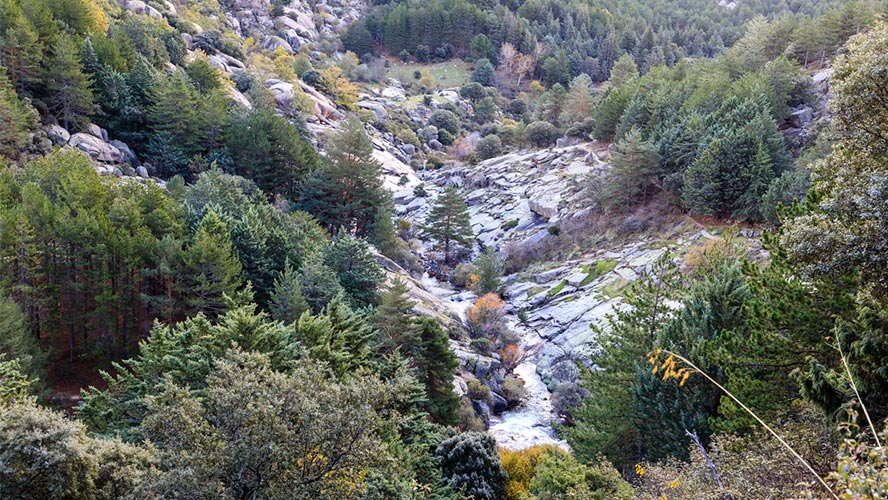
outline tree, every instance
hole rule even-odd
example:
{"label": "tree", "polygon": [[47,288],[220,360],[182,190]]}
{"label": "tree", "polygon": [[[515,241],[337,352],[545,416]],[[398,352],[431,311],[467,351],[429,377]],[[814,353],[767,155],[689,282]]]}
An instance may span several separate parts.
{"label": "tree", "polygon": [[95,110],[89,78],[82,72],[79,53],[71,38],[63,35],[59,37],[53,48],[53,54],[50,59],[45,77],[49,94],[49,106],[54,115],[59,119],[65,129],[70,130],[74,127],[80,127],[86,123],[89,117]]}
{"label": "tree", "polygon": [[459,398],[453,390],[453,380],[459,363],[449,344],[449,337],[436,320],[426,317],[420,317],[415,322],[410,335],[415,337],[418,343],[414,355],[418,380],[425,386],[425,390],[428,400],[425,409],[434,421],[443,425],[455,425],[459,423],[458,409],[460,404]]}
{"label": "tree", "polygon": [[200,93],[204,94],[212,90],[216,90],[222,88],[224,75],[221,71],[214,67],[209,63],[208,59],[205,55],[197,57],[185,67],[185,72],[191,82]]}
{"label": "tree", "polygon": [[302,187],[299,205],[305,210],[315,216],[322,225],[335,232],[343,228],[348,232],[359,237],[374,237],[379,208],[387,206],[390,195],[382,186],[379,162],[372,157],[373,146],[357,116],[350,116],[332,139],[328,152],[329,160],[309,175]]}
{"label": "tree", "polygon": [[574,78],[571,83],[568,93],[566,94],[559,120],[565,127],[574,126],[583,122],[593,117],[594,109],[594,100],[592,92],[592,80],[585,74],[581,74]]}
{"label": "tree", "polygon": [[616,60],[613,67],[610,72],[610,77],[607,82],[614,88],[619,87],[639,77],[638,67],[630,54],[623,54],[620,58]]}
{"label": "tree", "polygon": [[400,348],[405,354],[414,350],[414,340],[410,335],[412,324],[412,309],[417,304],[406,297],[408,290],[406,283],[396,276],[384,289],[380,295],[379,303],[375,309],[372,319],[373,323],[380,335],[380,344],[384,352],[391,352]]}
{"label": "tree", "polygon": [[200,398],[186,388],[168,382],[161,393],[148,399],[149,416],[143,422],[142,431],[159,446],[162,473],[148,489],[168,496],[207,497],[230,499],[247,498],[257,495],[265,497],[314,498],[363,498],[367,470],[381,465],[389,456],[380,438],[385,425],[391,424],[384,408],[399,401],[399,381],[390,385],[373,376],[337,381],[321,363],[302,361],[286,373],[274,370],[267,354],[232,352],[227,360],[216,360],[214,373],[208,378],[205,398]]}
{"label": "tree", "polygon": [[464,201],[458,193],[455,187],[450,186],[439,196],[431,210],[422,228],[424,235],[437,241],[444,251],[445,261],[451,262],[451,245],[455,244],[463,246],[470,245],[474,236],[467,207]]}
{"label": "tree", "polygon": [[17,158],[29,143],[31,131],[35,130],[37,126],[37,112],[25,102],[21,101],[13,88],[12,84],[4,72],[4,68],[0,65],[0,155],[10,158]]}
{"label": "tree", "polygon": [[429,117],[429,124],[434,126],[441,130],[445,130],[454,136],[459,135],[460,127],[459,118],[452,112],[445,109],[437,110]]}
{"label": "tree", "polygon": [[48,357],[41,349],[32,332],[26,316],[22,311],[21,306],[8,297],[0,295],[0,357],[5,356],[9,360],[15,360],[21,373],[29,380],[30,389],[35,393],[39,393],[42,388],[42,383],[44,368]]}
{"label": "tree", "polygon": [[501,280],[503,261],[492,247],[487,247],[475,261],[475,264],[478,270],[478,284],[476,288],[476,293],[480,296],[491,292],[498,293],[502,285]]}
{"label": "tree", "polygon": [[455,436],[442,442],[437,449],[436,454],[441,459],[442,471],[445,482],[457,491],[461,491],[464,495],[481,500],[493,500],[503,498],[507,476],[501,465],[499,456],[496,451],[495,442],[491,436],[485,433],[475,432],[466,432]]}
{"label": "tree", "polygon": [[314,148],[301,138],[296,128],[287,119],[276,114],[273,109],[257,108],[233,118],[226,132],[226,143],[227,151],[237,173],[252,180],[268,195],[280,194],[294,200],[298,197],[300,184],[319,164]]}
{"label": "tree", "polygon": [[358,308],[374,305],[378,302],[377,288],[383,280],[384,275],[369,247],[366,241],[354,238],[341,230],[338,235],[324,252],[324,264],[337,274],[339,282],[353,307]]}
{"label": "tree", "polygon": [[602,205],[613,207],[623,204],[623,209],[627,210],[635,203],[647,204],[648,198],[648,193],[656,189],[659,183],[658,174],[660,158],[656,145],[649,141],[643,140],[640,130],[633,127],[616,145],[610,162],[611,168],[604,180],[605,184],[601,197]]}
{"label": "tree", "polygon": [[480,60],[485,59],[494,64],[497,60],[497,51],[493,44],[487,36],[483,34],[478,34],[470,41],[470,56],[471,60],[480,62]]}
{"label": "tree", "polygon": [[294,323],[305,312],[309,310],[309,306],[305,298],[302,294],[302,286],[300,282],[298,273],[288,261],[287,261],[282,272],[275,280],[274,285],[274,289],[271,296],[271,314],[274,319],[286,323]]}
{"label": "tree", "polygon": [[479,140],[475,148],[475,152],[481,160],[484,160],[498,156],[502,153],[503,146],[501,140],[498,135],[493,134],[484,137]]}
{"label": "tree", "polygon": [[633,283],[623,298],[627,308],[616,311],[607,318],[608,328],[602,328],[598,336],[598,348],[590,359],[599,370],[583,371],[581,386],[589,391],[589,396],[574,412],[575,426],[561,428],[563,435],[580,461],[591,460],[599,453],[603,454],[621,470],[638,462],[643,456],[638,430],[630,416],[633,408],[633,385],[639,373],[651,371],[644,358],[655,348],[660,326],[671,318],[671,309],[667,307],[667,300],[675,300],[680,285],[676,279],[676,271],[665,258],[656,264],[651,274]]}
{"label": "tree", "polygon": [[203,216],[191,242],[186,249],[183,256],[185,271],[179,285],[191,314],[202,312],[213,317],[223,312],[226,307],[225,295],[232,295],[241,285],[241,265],[235,255],[228,226],[220,216],[213,211],[209,211]]}
{"label": "tree", "polygon": [[476,61],[474,70],[472,71],[471,78],[471,82],[476,82],[484,86],[492,86],[495,82],[495,73],[493,64],[487,58],[483,58]]}
{"label": "tree", "polygon": [[201,151],[200,147],[206,132],[202,126],[200,112],[201,100],[196,90],[186,79],[182,71],[175,71],[150,91],[150,95],[152,103],[148,111],[148,117],[152,130],[156,133],[166,133],[170,134],[169,144],[179,149],[186,158],[190,158]]}
{"label": "tree", "polygon": [[484,124],[493,121],[496,117],[496,113],[497,107],[494,99],[488,96],[483,98],[474,105],[475,120],[479,123]]}
{"label": "tree", "polygon": [[526,139],[532,144],[537,147],[545,147],[549,146],[557,139],[559,132],[555,126],[546,121],[535,121],[527,126],[525,133]]}
{"label": "tree", "polygon": [[125,444],[117,440],[104,440],[90,437],[81,423],[71,420],[61,413],[38,407],[32,403],[24,403],[6,410],[0,421],[0,460],[5,465],[0,471],[0,494],[9,499],[50,498],[65,499],[93,498],[97,500],[110,500],[135,493],[145,482],[156,456],[153,449]]}
{"label": "tree", "polygon": [[[40,79],[40,63],[42,55],[42,45],[34,28],[22,13],[14,22],[9,23],[0,39],[0,66],[4,67],[3,73],[8,75],[13,87],[19,92],[27,95],[33,91]],[[13,13],[11,6],[4,5],[3,9],[9,9],[8,13]]]}

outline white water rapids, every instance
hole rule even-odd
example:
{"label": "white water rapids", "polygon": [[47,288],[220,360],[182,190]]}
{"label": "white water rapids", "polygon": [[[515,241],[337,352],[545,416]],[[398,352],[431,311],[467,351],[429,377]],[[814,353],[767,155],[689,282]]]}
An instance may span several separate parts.
{"label": "white water rapids", "polygon": [[[551,425],[557,418],[552,410],[551,394],[537,372],[536,353],[543,339],[534,331],[518,324],[514,317],[509,316],[510,327],[521,334],[521,349],[530,354],[514,369],[514,374],[525,382],[526,396],[520,405],[504,412],[498,416],[491,416],[489,432],[503,448],[519,450],[536,445],[555,445],[567,449],[567,444],[558,438]],[[424,274],[421,283],[426,290],[442,300],[444,304],[464,322],[468,308],[472,306],[472,298],[454,291],[449,285]]]}

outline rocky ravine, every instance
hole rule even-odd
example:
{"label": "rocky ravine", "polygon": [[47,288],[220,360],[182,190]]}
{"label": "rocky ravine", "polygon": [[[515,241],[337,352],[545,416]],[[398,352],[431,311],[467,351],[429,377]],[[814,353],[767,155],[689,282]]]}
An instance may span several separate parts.
{"label": "rocky ravine", "polygon": [[[637,237],[638,241],[590,250],[583,257],[566,262],[539,265],[504,278],[509,324],[520,334],[527,357],[514,371],[524,382],[528,393],[523,405],[490,417],[490,431],[502,447],[520,449],[539,444],[567,445],[556,436],[551,424],[559,419],[552,409],[551,392],[560,383],[578,381],[577,364],[587,364],[595,344],[593,325],[606,327],[606,317],[622,304],[621,292],[630,282],[647,273],[664,254],[681,251],[706,238],[717,238],[692,222],[675,224],[669,232]],[[519,151],[479,163],[474,167],[455,165],[435,171],[423,171],[416,174],[425,184],[426,196],[418,197],[410,187],[394,193],[397,215],[421,225],[439,193],[448,185],[458,186],[467,202],[477,242],[476,249],[491,247],[502,253],[507,246],[545,245],[547,239],[556,238],[547,228],[574,217],[582,217],[589,206],[582,193],[584,179],[596,169],[606,168],[607,151],[592,143],[536,151]],[[470,292],[458,293],[438,281],[426,279],[421,285],[443,302],[455,318],[464,312],[476,297]],[[491,368],[499,365],[496,357],[484,358],[455,344],[456,352],[469,372],[495,386],[497,380],[491,380]],[[518,321],[519,310],[525,323]],[[428,241],[420,244],[427,250]]]}

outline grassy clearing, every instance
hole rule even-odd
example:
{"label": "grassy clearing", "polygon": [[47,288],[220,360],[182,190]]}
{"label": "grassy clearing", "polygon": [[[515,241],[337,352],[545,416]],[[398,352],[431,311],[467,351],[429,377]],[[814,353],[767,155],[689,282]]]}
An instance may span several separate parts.
{"label": "grassy clearing", "polygon": [[439,86],[445,88],[461,86],[468,82],[469,68],[468,63],[458,60],[453,60],[434,64],[414,64],[394,63],[387,69],[386,78],[395,78],[405,84],[414,81],[414,73],[416,70],[423,71],[427,71]]}

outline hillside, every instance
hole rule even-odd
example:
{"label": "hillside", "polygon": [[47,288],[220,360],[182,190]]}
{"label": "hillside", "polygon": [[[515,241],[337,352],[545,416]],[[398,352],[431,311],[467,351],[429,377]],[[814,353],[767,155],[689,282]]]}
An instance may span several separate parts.
{"label": "hillside", "polygon": [[463,0],[120,0],[0,0],[0,498],[91,499],[295,499],[878,498],[885,473],[883,438],[888,405],[884,230],[886,25],[884,4],[875,1],[545,0],[486,2]]}

